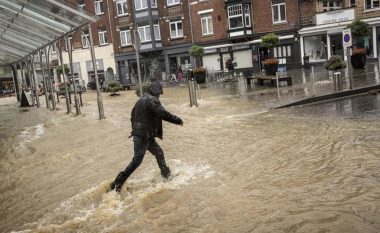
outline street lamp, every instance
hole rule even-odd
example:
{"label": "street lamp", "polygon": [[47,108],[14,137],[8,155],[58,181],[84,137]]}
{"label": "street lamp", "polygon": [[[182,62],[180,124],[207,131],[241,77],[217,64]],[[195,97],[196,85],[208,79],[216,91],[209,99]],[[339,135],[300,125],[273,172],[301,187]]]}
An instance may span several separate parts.
{"label": "street lamp", "polygon": [[140,90],[140,97],[142,97],[143,93],[142,89],[141,74],[140,68],[139,53],[141,46],[141,41],[140,36],[137,30],[135,29],[133,30],[134,34],[135,41],[134,46],[136,54],[137,69],[138,75],[139,84]]}

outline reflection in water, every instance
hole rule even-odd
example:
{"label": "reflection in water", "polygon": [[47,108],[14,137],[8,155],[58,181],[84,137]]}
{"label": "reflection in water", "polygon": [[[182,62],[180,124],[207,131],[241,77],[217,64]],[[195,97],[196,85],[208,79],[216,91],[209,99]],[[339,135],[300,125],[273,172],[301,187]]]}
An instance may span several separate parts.
{"label": "reflection in water", "polygon": [[[168,182],[161,180],[155,159],[147,154],[145,161],[126,183],[120,195],[107,191],[110,182],[118,171],[125,167],[132,155],[132,142],[128,137],[130,133],[129,114],[137,97],[131,92],[124,92],[118,97],[103,96],[108,118],[101,121],[97,120],[97,106],[95,93],[86,93],[82,117],[66,116],[63,111],[54,112],[32,108],[27,112],[20,112],[12,99],[0,104],[0,144],[2,153],[0,159],[0,231],[45,232],[272,232],[354,232],[378,233],[380,229],[380,172],[379,96],[364,96],[302,107],[267,111],[259,101],[227,95],[224,89],[210,87],[203,90],[200,108],[188,108],[188,90],[184,88],[166,88],[162,101],[168,110],[182,117],[185,123],[180,128],[164,123],[164,139],[161,144],[165,149],[167,161],[173,172],[173,178]],[[32,128],[41,133],[24,144],[24,148],[19,148],[21,132]]]}

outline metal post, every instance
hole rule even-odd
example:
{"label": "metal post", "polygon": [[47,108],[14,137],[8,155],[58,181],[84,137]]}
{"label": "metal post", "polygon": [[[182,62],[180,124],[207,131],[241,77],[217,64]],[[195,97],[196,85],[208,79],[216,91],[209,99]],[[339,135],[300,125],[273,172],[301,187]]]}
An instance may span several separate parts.
{"label": "metal post", "polygon": [[278,97],[280,97],[279,82],[279,72],[276,72],[276,85]]}
{"label": "metal post", "polygon": [[139,56],[140,42],[140,38],[138,33],[137,30],[134,30],[135,43],[134,46],[136,55],[136,59],[137,65],[138,76],[140,91],[140,96],[141,98],[143,94],[142,87],[141,76],[140,65]]}
{"label": "metal post", "polygon": [[52,109],[55,110],[56,110],[56,106],[55,97],[53,93],[53,87],[51,78],[50,67],[50,63],[49,58],[51,45],[47,45],[49,46],[45,47],[45,55],[47,68],[48,78],[49,92],[49,97],[51,98],[52,104]]}
{"label": "metal post", "polygon": [[44,85],[44,89],[45,93],[44,93],[46,102],[46,106],[48,110],[50,108],[50,104],[47,94],[47,87],[44,71],[43,67],[42,54],[42,50],[41,48],[38,52],[40,60],[40,64],[43,80]]}
{"label": "metal post", "polygon": [[[69,58],[71,79],[73,83],[74,97],[76,111],[76,115],[80,115],[81,114],[80,107],[78,101],[76,86],[75,80],[73,67],[72,52],[72,46],[71,39],[70,41],[67,37],[68,45],[68,52]],[[94,66],[94,70],[96,67],[97,66]]]}
{"label": "metal post", "polygon": [[313,92],[313,96],[316,96],[315,81],[315,79],[314,66],[311,66],[311,77]]}
{"label": "metal post", "polygon": [[351,90],[353,88],[352,83],[352,79],[351,64],[351,48],[349,47],[345,48],[347,49],[347,59],[348,75],[348,89]]}
{"label": "metal post", "polygon": [[193,94],[192,86],[193,88],[192,81],[191,79],[188,79],[189,93],[190,103],[190,107],[191,107],[194,105]]}
{"label": "metal post", "polygon": [[[98,77],[96,61],[94,47],[93,43],[92,32],[90,24],[88,25],[89,35],[89,39],[90,49],[93,66],[95,78],[96,87],[97,91],[97,99],[99,115],[99,119],[105,119],[103,103],[101,93],[100,93]],[[75,96],[76,98],[75,102],[78,107],[79,107],[79,105],[77,101],[77,96]]]}
{"label": "metal post", "polygon": [[[71,112],[71,101],[69,101],[69,92],[67,86],[68,83],[67,78],[67,74],[66,76],[64,65],[61,47],[61,43],[59,41],[59,47],[58,51],[61,65],[62,70],[63,80],[65,88],[65,98],[67,110],[67,114],[70,114]],[[66,36],[66,41],[68,41],[67,37]],[[68,46],[67,43],[66,45]]]}
{"label": "metal post", "polygon": [[34,90],[35,91],[33,79],[31,75],[31,67],[30,69],[29,59],[26,58],[24,61],[25,62],[25,66],[27,70],[28,78],[29,76],[30,85],[31,95],[33,103],[34,106],[36,101],[35,98],[35,94]]}
{"label": "metal post", "polygon": [[31,57],[31,65],[34,85],[35,85],[35,90],[37,106],[38,108],[40,107],[39,92],[39,88],[35,70],[34,61],[34,54],[32,54]]}
{"label": "metal post", "polygon": [[335,72],[333,75],[333,80],[334,90],[337,91],[341,91],[343,89],[342,86],[342,77],[341,72]]}

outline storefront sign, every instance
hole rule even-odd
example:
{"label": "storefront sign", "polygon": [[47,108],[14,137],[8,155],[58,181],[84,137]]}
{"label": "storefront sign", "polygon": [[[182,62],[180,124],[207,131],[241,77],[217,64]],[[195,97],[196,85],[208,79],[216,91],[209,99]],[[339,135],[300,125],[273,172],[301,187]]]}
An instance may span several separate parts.
{"label": "storefront sign", "polygon": [[249,48],[249,45],[236,45],[232,47],[232,50],[236,50],[247,49]]}
{"label": "storefront sign", "polygon": [[352,20],[356,19],[355,18],[354,10],[353,8],[351,9],[347,9],[332,11],[327,12],[318,14],[316,16],[316,25],[321,25],[326,24],[337,23]]}

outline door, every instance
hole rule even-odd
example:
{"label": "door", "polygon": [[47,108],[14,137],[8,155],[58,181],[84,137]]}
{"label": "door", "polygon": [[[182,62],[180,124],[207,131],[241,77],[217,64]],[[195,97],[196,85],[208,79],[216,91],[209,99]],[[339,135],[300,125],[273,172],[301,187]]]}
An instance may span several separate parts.
{"label": "door", "polygon": [[342,38],[342,34],[333,34],[335,35],[330,35],[330,41],[331,55],[338,55],[342,57],[343,57],[344,53],[343,48],[342,42],[343,44]]}

